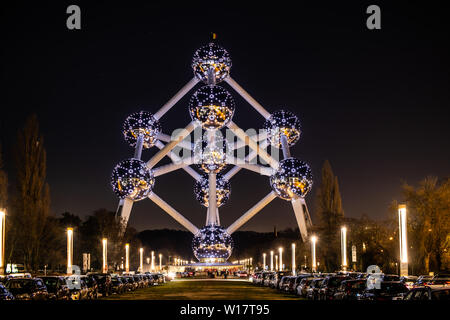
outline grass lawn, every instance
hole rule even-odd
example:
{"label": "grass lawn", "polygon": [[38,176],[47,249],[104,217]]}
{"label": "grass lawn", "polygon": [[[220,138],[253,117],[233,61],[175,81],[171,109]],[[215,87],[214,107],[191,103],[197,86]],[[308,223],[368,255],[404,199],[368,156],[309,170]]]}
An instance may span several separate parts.
{"label": "grass lawn", "polygon": [[108,300],[300,300],[294,295],[282,293],[277,290],[259,286],[247,281],[237,280],[227,280],[195,279],[192,280],[177,280],[166,283],[162,285],[141,289],[137,289],[136,291],[119,295],[113,295],[103,299]]}

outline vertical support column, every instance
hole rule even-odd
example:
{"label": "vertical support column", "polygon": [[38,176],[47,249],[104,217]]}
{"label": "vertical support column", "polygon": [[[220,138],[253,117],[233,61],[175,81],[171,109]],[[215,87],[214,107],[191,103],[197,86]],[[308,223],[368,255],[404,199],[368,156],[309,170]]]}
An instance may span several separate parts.
{"label": "vertical support column", "polygon": [[280,138],[281,142],[282,150],[284,159],[292,157],[291,156],[289,146],[287,139],[287,138],[283,133]]}
{"label": "vertical support column", "polygon": [[66,272],[68,275],[72,275],[73,271],[72,269],[73,261],[73,228],[67,228],[67,267]]}
{"label": "vertical support column", "polygon": [[5,243],[6,223],[6,210],[4,210],[0,209],[0,275],[6,274],[5,273]]}
{"label": "vertical support column", "polygon": [[103,273],[107,273],[108,272],[107,257],[107,240],[108,239],[104,238],[102,240],[102,248],[103,246],[102,254],[103,260],[102,267],[102,271]]}
{"label": "vertical support column", "polygon": [[140,160],[142,155],[143,144],[144,140],[144,136],[141,134],[140,134],[137,139],[136,144],[134,158]]}
{"label": "vertical support column", "polygon": [[128,273],[129,273],[129,244],[127,244],[129,243],[125,244],[125,272]]}
{"label": "vertical support column", "polygon": [[341,228],[341,250],[342,266],[342,270],[345,271],[347,270],[347,251],[346,247],[347,237],[347,229],[345,226]]}
{"label": "vertical support column", "polygon": [[139,249],[140,257],[139,272],[142,273],[143,273],[143,248],[141,248]]}
{"label": "vertical support column", "polygon": [[400,276],[408,276],[408,263],[407,240],[407,224],[406,205],[401,203],[398,207],[399,217],[399,231],[400,253]]}
{"label": "vertical support column", "polygon": [[209,220],[207,223],[208,226],[210,224],[217,225],[217,221],[216,217],[217,213],[216,186],[216,174],[210,171],[209,176],[209,191],[208,212]]}
{"label": "vertical support column", "polygon": [[316,272],[317,271],[316,258],[316,246],[317,238],[316,236],[312,236],[311,239],[311,247],[312,265],[312,272]]}
{"label": "vertical support column", "polygon": [[296,276],[296,267],[295,250],[296,246],[295,243],[292,243],[291,247],[292,251],[292,275]]}

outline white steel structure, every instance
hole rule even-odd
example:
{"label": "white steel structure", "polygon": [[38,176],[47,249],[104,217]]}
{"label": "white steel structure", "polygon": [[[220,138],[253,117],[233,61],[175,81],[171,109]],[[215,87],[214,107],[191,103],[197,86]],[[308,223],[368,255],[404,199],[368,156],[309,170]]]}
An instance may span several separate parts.
{"label": "white steel structure", "polygon": [[[300,138],[300,122],[294,114],[288,111],[281,110],[270,113],[241,87],[230,75],[231,59],[227,51],[216,43],[212,42],[196,50],[192,63],[194,77],[171,99],[154,114],[144,111],[130,115],[124,123],[123,132],[126,141],[135,149],[133,158],[122,161],[114,168],[111,182],[113,189],[120,199],[117,214],[126,227],[134,202],[148,198],[188,230],[194,234],[193,247],[195,256],[202,262],[210,263],[225,262],[231,254],[233,242],[231,235],[277,197],[291,202],[302,240],[306,242],[311,221],[304,197],[312,187],[312,179],[311,170],[306,163],[291,156],[290,149]],[[207,208],[205,226],[201,228],[197,227],[178,211],[154,192],[155,178],[178,169],[183,169],[196,180],[195,191],[197,200]],[[268,185],[272,190],[226,229],[220,225],[219,208],[227,202],[231,191],[229,181],[240,169],[246,169],[269,177]],[[217,84],[224,81],[248,102],[265,119],[264,130],[258,134],[248,134],[232,121],[235,109],[234,99],[226,89]],[[170,136],[163,133],[159,121],[182,97],[190,92],[199,82],[204,85],[192,94],[189,104],[189,110],[192,120],[186,127]],[[143,149],[148,149],[155,146],[160,150],[146,162],[141,160]],[[156,166],[166,155],[173,161],[169,165]],[[273,150],[281,150],[284,158],[279,160]],[[240,150],[245,152],[247,146],[251,152],[239,156]],[[180,152],[174,152],[175,148],[182,149],[183,157],[179,157]],[[195,140],[195,133],[199,130],[202,134]],[[266,150],[267,146],[273,147],[270,155]],[[233,141],[222,138],[232,135]],[[273,269],[273,258],[271,252],[271,269]],[[224,136],[222,129],[229,131]],[[196,171],[193,166],[197,167],[201,172]],[[257,163],[258,156],[262,163]]]}

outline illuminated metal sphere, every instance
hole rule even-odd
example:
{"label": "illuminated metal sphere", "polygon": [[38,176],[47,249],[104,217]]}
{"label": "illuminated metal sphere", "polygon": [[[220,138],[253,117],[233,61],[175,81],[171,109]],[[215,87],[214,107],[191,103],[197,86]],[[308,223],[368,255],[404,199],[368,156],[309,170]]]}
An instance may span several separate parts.
{"label": "illuminated metal sphere", "polygon": [[223,88],[218,86],[203,86],[194,93],[191,98],[189,104],[189,110],[192,119],[200,123],[204,130],[213,130],[222,128],[232,119],[235,108],[235,103],[233,98],[229,92]]}
{"label": "illuminated metal sphere", "polygon": [[192,243],[193,252],[196,258],[201,262],[225,262],[231,255],[233,248],[233,242],[232,238],[223,227],[215,225],[208,225],[199,230],[199,231],[194,237]]}
{"label": "illuminated metal sphere", "polygon": [[[231,191],[231,186],[229,181],[220,176],[216,176],[216,193],[217,207],[221,207],[223,205],[228,201]],[[194,188],[194,192],[197,200],[205,207],[209,207],[209,181],[208,176],[204,176],[199,180],[195,182]]]}
{"label": "illuminated metal sphere", "polygon": [[295,195],[303,197],[308,193],[311,188],[313,183],[311,170],[308,164],[300,160],[291,157],[280,161],[278,169],[270,178],[270,183],[272,188],[280,198],[287,200],[291,200]]}
{"label": "illuminated metal sphere", "polygon": [[221,171],[226,167],[227,163],[227,159],[232,156],[232,151],[226,139],[224,139],[220,136],[215,136],[211,142],[208,142],[208,139],[200,139],[195,143],[194,148],[194,161],[203,172],[208,173],[212,172],[217,173]]}
{"label": "illuminated metal sphere", "polygon": [[111,185],[114,191],[119,198],[128,198],[135,201],[141,200],[147,197],[153,188],[155,181],[152,171],[147,167],[145,162],[137,159],[131,158],[120,162],[113,170],[111,180]]}
{"label": "illuminated metal sphere", "polygon": [[150,148],[156,143],[158,134],[161,132],[161,126],[158,120],[155,119],[152,113],[144,111],[134,113],[127,117],[124,123],[123,128],[123,132],[125,139],[130,146],[135,147],[139,135],[143,135],[143,148]]}
{"label": "illuminated metal sphere", "polygon": [[290,146],[294,145],[300,138],[301,130],[300,122],[297,116],[291,112],[283,110],[280,110],[273,113],[265,122],[264,127],[267,132],[267,137],[272,146],[281,147],[281,135],[285,135]]}
{"label": "illuminated metal sphere", "polygon": [[[210,43],[207,45],[203,46],[197,50],[194,54],[192,62],[192,66],[195,76],[200,80],[208,84],[212,84],[217,83],[225,79],[229,74],[232,63],[229,53],[222,47],[214,43]],[[208,81],[209,77],[213,78]]]}

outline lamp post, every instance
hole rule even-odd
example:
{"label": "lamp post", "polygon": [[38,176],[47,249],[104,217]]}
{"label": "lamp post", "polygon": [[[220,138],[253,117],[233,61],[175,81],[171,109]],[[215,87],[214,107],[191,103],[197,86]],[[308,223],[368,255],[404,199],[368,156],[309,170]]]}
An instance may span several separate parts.
{"label": "lamp post", "polygon": [[129,243],[125,244],[125,249],[126,253],[125,258],[125,272],[128,273],[129,273],[129,244],[127,244]]}
{"label": "lamp post", "polygon": [[1,275],[5,274],[5,241],[6,217],[6,210],[4,210],[0,209],[0,273]]}
{"label": "lamp post", "polygon": [[155,260],[154,251],[151,251],[151,270],[154,271],[155,269]]}
{"label": "lamp post", "polygon": [[162,255],[160,252],[159,257],[159,269],[161,272],[162,268]]}
{"label": "lamp post", "polygon": [[312,265],[312,272],[316,272],[316,266],[317,268],[316,261],[316,246],[317,238],[316,236],[312,236],[311,239],[311,247]]}
{"label": "lamp post", "polygon": [[266,270],[266,253],[263,253],[263,270]]}
{"label": "lamp post", "polygon": [[279,271],[278,260],[278,255],[275,255],[275,271]]}
{"label": "lamp post", "polygon": [[103,253],[103,258],[102,271],[103,273],[107,273],[108,269],[107,262],[107,239],[105,238],[102,239]]}
{"label": "lamp post", "polygon": [[67,228],[67,267],[66,272],[68,275],[72,275],[73,255],[73,228]]}
{"label": "lamp post", "polygon": [[295,277],[296,273],[296,269],[295,252],[295,243],[292,243],[291,247],[292,249],[292,273]]}
{"label": "lamp post", "polygon": [[407,226],[406,205],[401,203],[398,207],[399,217],[399,230],[400,252],[400,276],[408,276],[408,264],[407,241]]}
{"label": "lamp post", "polygon": [[145,249],[141,248],[139,249],[140,257],[140,265],[139,270],[142,274],[143,272],[143,250]]}
{"label": "lamp post", "polygon": [[279,271],[283,271],[282,256],[283,249],[281,246],[279,249]]}
{"label": "lamp post", "polygon": [[270,252],[270,270],[273,271],[274,263],[273,258],[274,260],[274,253],[272,249]]}
{"label": "lamp post", "polygon": [[347,233],[347,229],[344,225],[341,229],[341,251],[342,263],[342,267],[343,271],[346,271],[347,269],[347,258],[346,243]]}

